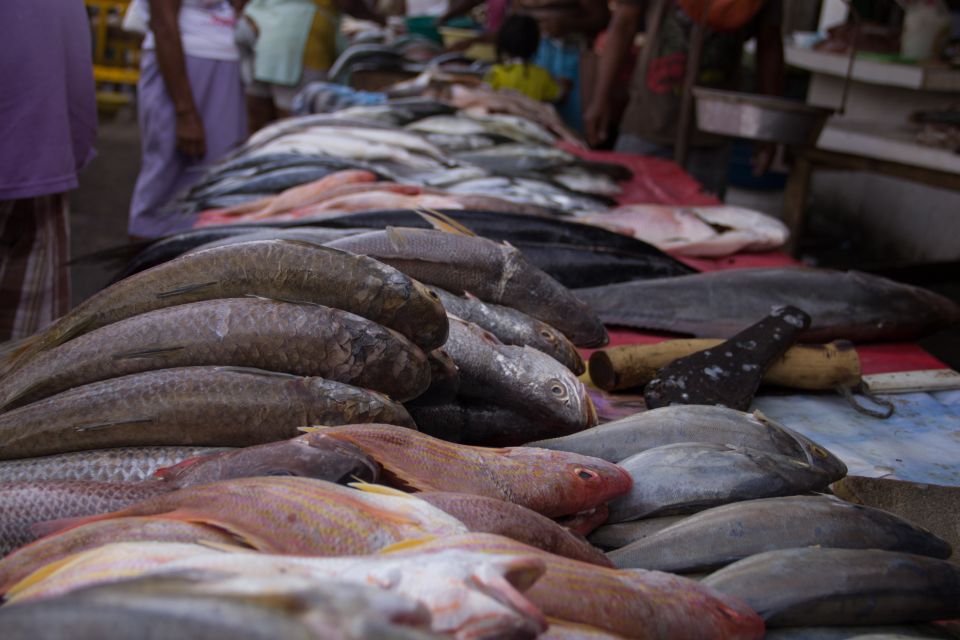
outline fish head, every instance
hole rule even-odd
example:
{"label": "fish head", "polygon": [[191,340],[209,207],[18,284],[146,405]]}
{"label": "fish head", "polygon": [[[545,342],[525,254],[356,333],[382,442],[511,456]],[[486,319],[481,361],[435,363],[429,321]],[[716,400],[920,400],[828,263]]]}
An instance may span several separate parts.
{"label": "fish head", "polygon": [[597,458],[569,452],[528,447],[514,447],[509,454],[511,458],[523,460],[524,465],[530,468],[532,476],[537,479],[536,496],[531,497],[537,505],[529,507],[550,517],[578,514],[594,509],[613,499],[629,492],[633,483],[632,477],[621,467],[613,463]]}
{"label": "fish head", "polygon": [[534,321],[533,326],[535,336],[529,345],[550,355],[563,364],[575,374],[580,375],[586,370],[585,362],[579,352],[570,340],[559,331],[548,324],[540,321]]}
{"label": "fish head", "polygon": [[260,476],[294,476],[321,479],[333,482],[347,482],[353,480],[376,481],[379,476],[379,465],[358,447],[348,442],[331,438],[302,436],[293,439],[188,459],[172,467],[160,470],[156,473],[157,477],[175,487],[180,488],[230,479]]}
{"label": "fish head", "polygon": [[449,329],[446,311],[438,295],[427,286],[411,278],[412,288],[409,298],[409,310],[404,314],[416,322],[416,327],[411,327],[409,335],[412,341],[426,351],[441,347],[445,343],[448,336]]}
{"label": "fish head", "polygon": [[529,402],[527,409],[538,417],[553,424],[565,433],[571,433],[583,430],[598,423],[596,411],[584,385],[570,370],[553,358],[534,348],[525,345],[519,362],[518,381]]}
{"label": "fish head", "polygon": [[463,639],[496,638],[534,638],[546,629],[547,623],[541,611],[522,594],[534,584],[546,570],[545,562],[535,555],[512,555],[477,552],[454,548],[422,553],[402,553],[402,557],[391,558],[393,548],[403,548],[406,544],[417,545],[419,541],[400,542],[378,558],[377,575],[370,575],[374,582],[424,603],[433,615],[433,630]]}

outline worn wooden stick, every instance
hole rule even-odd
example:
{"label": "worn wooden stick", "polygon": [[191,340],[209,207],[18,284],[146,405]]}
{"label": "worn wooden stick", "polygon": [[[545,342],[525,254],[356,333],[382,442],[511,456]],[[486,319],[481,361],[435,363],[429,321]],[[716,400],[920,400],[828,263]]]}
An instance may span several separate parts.
{"label": "worn wooden stick", "polygon": [[[601,389],[611,391],[642,387],[655,378],[658,370],[674,360],[721,344],[724,340],[702,339],[680,339],[645,345],[629,345],[599,350],[593,353],[589,361],[589,372],[592,382]],[[844,340],[821,345],[798,345],[791,347],[781,359],[769,369],[763,379],[765,384],[808,390],[832,390],[839,386],[848,387],[858,384],[861,378],[860,361],[852,343]]]}

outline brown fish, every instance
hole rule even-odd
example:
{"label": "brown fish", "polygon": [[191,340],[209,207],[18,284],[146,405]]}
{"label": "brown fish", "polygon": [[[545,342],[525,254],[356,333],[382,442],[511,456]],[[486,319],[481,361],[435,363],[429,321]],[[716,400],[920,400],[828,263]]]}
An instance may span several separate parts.
{"label": "brown fish", "polygon": [[580,455],[525,447],[515,447],[495,449],[449,443],[409,429],[381,424],[357,424],[341,427],[321,428],[309,434],[311,438],[333,438],[345,440],[358,446],[379,462],[386,482],[423,491],[449,491],[487,496],[519,504],[548,517],[567,515],[591,509],[627,492],[631,485],[626,473],[614,464]]}
{"label": "brown fish", "polygon": [[136,374],[85,385],[0,415],[0,460],[110,447],[164,445],[248,446],[297,436],[299,427],[320,424],[351,423],[377,420],[414,426],[402,406],[377,393],[318,378],[307,378],[252,369],[221,367],[189,367]]}
{"label": "brown fish", "polygon": [[151,478],[156,471],[194,457],[224,450],[223,448],[188,446],[156,446],[103,449],[5,461],[0,462],[0,482],[26,482],[46,480],[75,480],[105,482],[139,482]]}
{"label": "brown fish", "polygon": [[320,305],[302,305],[263,299],[236,298],[197,302],[149,312],[112,323],[37,355],[17,370],[16,374],[0,379],[0,409],[21,406],[77,386],[141,372],[187,366],[227,366],[250,367],[305,376],[316,376],[378,391],[401,401],[420,395],[431,382],[426,355],[402,335],[354,314]]}
{"label": "brown fish", "polygon": [[560,330],[576,345],[586,347],[602,346],[609,340],[605,329],[592,310],[554,279],[527,261],[519,251],[510,245],[497,243],[488,239],[435,230],[391,227],[382,231],[376,231],[334,241],[326,245],[374,257],[425,283],[437,286],[458,295],[468,292],[483,300],[515,308]]}
{"label": "brown fish", "polygon": [[127,278],[99,292],[39,333],[23,341],[6,345],[0,366],[0,373],[19,366],[29,357],[97,328],[149,311],[203,300],[243,297],[253,295],[276,299],[317,303],[351,312],[398,331],[426,351],[441,346],[446,339],[447,323],[444,309],[434,294],[409,277],[373,259],[310,243],[282,240],[251,242],[210,249],[182,256]]}
{"label": "brown fish", "polygon": [[472,531],[501,535],[552,553],[584,562],[606,567],[614,566],[605,554],[591,545],[587,541],[551,520],[525,507],[494,498],[469,494],[440,492],[420,492],[417,497],[441,509],[461,521]]}

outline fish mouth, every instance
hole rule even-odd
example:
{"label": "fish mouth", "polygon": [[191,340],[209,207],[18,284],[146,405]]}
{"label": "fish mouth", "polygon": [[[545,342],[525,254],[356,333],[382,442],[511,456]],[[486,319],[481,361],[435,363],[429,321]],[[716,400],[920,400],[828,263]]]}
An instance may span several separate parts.
{"label": "fish mouth", "polygon": [[585,387],[583,387],[582,402],[582,416],[584,420],[584,423],[587,428],[596,426],[598,422],[598,415],[595,405],[587,392]]}

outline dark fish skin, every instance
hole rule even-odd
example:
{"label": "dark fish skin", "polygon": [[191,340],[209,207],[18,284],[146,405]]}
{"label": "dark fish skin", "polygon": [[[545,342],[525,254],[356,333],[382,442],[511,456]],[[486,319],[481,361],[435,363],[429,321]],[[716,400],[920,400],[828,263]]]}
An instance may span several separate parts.
{"label": "dark fish skin", "polygon": [[238,178],[226,178],[194,192],[190,197],[196,199],[247,193],[276,193],[294,186],[317,180],[333,172],[333,168],[317,166],[292,166]]}
{"label": "dark fish skin", "polygon": [[417,497],[448,513],[462,522],[472,531],[501,535],[555,554],[581,561],[606,567],[613,566],[606,556],[583,539],[550,519],[524,506],[485,496],[443,492],[419,492]]}
{"label": "dark fish skin", "polygon": [[0,366],[2,372],[15,368],[32,355],[102,326],[149,311],[204,300],[257,296],[276,299],[321,304],[351,312],[398,331],[426,350],[441,346],[446,339],[447,323],[445,312],[438,299],[422,285],[396,270],[367,257],[354,255],[310,243],[287,241],[254,241],[246,243],[211,249],[186,255],[116,283],[94,295],[39,333],[21,343]]}
{"label": "dark fish skin", "polygon": [[846,272],[811,268],[765,268],[728,270],[666,279],[618,284],[577,290],[576,295],[592,307],[605,323],[649,330],[660,330],[711,338],[728,338],[745,328],[775,305],[793,305],[806,311],[812,318],[811,327],[800,336],[803,342],[827,342],[838,339],[866,342],[880,340],[911,340],[960,322],[960,306],[944,297],[927,290],[855,271]]}
{"label": "dark fish skin", "polygon": [[578,346],[601,346],[608,341],[606,330],[593,313],[558,282],[528,262],[517,249],[482,238],[454,234],[430,229],[391,228],[384,231],[376,231],[331,242],[328,246],[374,257],[427,284],[438,286],[458,295],[468,292],[483,300],[516,308],[560,330]]}
{"label": "dark fish skin", "polygon": [[249,233],[239,234],[200,245],[192,251],[199,251],[216,247],[258,240],[290,240],[316,243],[320,245],[337,239],[366,232],[366,229],[332,229],[320,227],[294,227],[290,228],[269,228],[261,230],[256,228],[248,228]]}
{"label": "dark fish skin", "polygon": [[409,402],[414,404],[429,405],[451,402],[456,398],[460,385],[460,374],[459,369],[451,357],[442,349],[436,349],[427,354],[431,376],[429,388],[422,394]]}
{"label": "dark fish skin", "polygon": [[520,446],[550,430],[545,429],[541,422],[526,417],[506,408],[490,403],[474,402],[458,397],[451,401],[434,404],[421,404],[415,401],[405,405],[421,432],[451,442],[483,446]]}
{"label": "dark fish skin", "polygon": [[747,413],[723,407],[700,405],[677,405],[642,412],[571,435],[529,443],[531,446],[568,451],[616,462],[646,450],[667,445],[689,442],[698,442],[745,447],[796,458],[802,460],[838,479],[846,475],[847,469],[843,462],[827,450],[800,434],[768,418],[759,412]]}
{"label": "dark fish skin", "polygon": [[377,393],[318,378],[307,378],[253,369],[222,367],[185,367],[131,375],[81,386],[0,415],[0,459],[12,459],[102,448],[159,445],[248,446],[295,437],[301,426],[381,422],[413,427],[412,420],[402,406]]}
{"label": "dark fish skin", "polygon": [[4,515],[0,520],[0,555],[4,555],[38,538],[31,528],[38,522],[91,515],[118,510],[134,503],[173,490],[161,483],[109,483],[66,481],[47,481],[43,482],[9,483],[0,484],[0,511]]}
{"label": "dark fish skin", "polygon": [[768,626],[874,625],[954,619],[960,616],[960,566],[938,559],[893,551],[836,549],[810,547],[766,552],[746,558],[708,576],[701,583],[723,593],[741,598],[763,617]]}
{"label": "dark fish skin", "polygon": [[449,313],[474,324],[490,332],[505,344],[520,346],[527,345],[549,355],[579,376],[585,371],[586,365],[576,348],[563,334],[552,327],[515,309],[482,301],[475,298],[457,296],[437,287],[431,287]]}
{"label": "dark fish skin", "polygon": [[663,516],[619,523],[606,524],[598,528],[589,534],[588,539],[596,547],[607,550],[619,549],[639,540],[642,540],[653,535],[658,532],[691,516]]}
{"label": "dark fish skin", "polygon": [[798,459],[742,447],[701,443],[681,443],[647,450],[617,463],[635,479],[631,492],[610,502],[610,523],[649,517],[691,513],[728,503],[759,498],[783,496],[823,490],[837,478]]}
{"label": "dark fish skin", "polygon": [[49,480],[72,480],[106,482],[139,482],[150,478],[159,469],[172,466],[186,459],[221,451],[221,448],[186,446],[155,446],[105,449],[79,452],[0,462],[0,482],[27,482]]}
{"label": "dark fish skin", "polygon": [[691,516],[650,536],[610,553],[609,558],[620,568],[637,568],[682,573],[710,571],[755,554],[780,549],[814,546],[855,549],[880,549],[947,559],[953,551],[948,543],[929,532],[885,511],[852,504],[829,496],[791,496],[740,502],[714,508]]}
{"label": "dark fish skin", "polygon": [[316,376],[378,391],[404,402],[421,394],[430,385],[430,371],[426,355],[402,335],[351,313],[319,305],[301,305],[265,299],[231,298],[191,303],[144,313],[101,327],[57,347],[40,353],[11,375],[0,379],[0,409],[9,410],[88,383],[159,369],[194,366],[226,366],[249,367],[304,376]]}

